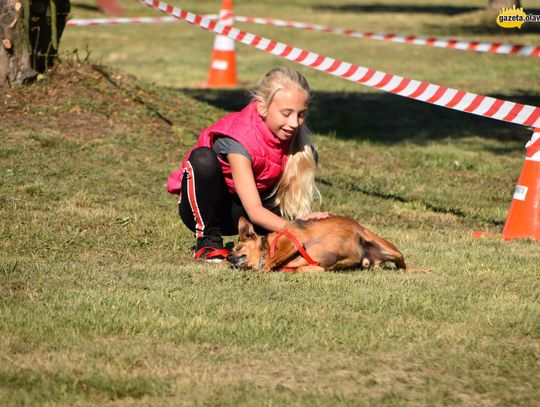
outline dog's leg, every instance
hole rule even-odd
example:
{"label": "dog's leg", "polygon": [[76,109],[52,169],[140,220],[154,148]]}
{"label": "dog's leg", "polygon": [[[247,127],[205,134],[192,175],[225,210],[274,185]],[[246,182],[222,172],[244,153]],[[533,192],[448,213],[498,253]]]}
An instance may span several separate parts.
{"label": "dog's leg", "polygon": [[301,256],[299,256],[281,266],[282,271],[300,272],[305,273],[322,272],[326,271],[324,267],[317,265],[313,265],[309,264],[307,260]]}
{"label": "dog's leg", "polygon": [[[297,247],[294,244],[288,237],[282,236],[278,241],[276,245],[276,249],[274,254],[271,259],[268,252],[263,271],[268,273],[274,267],[282,264],[296,254],[298,251]],[[269,235],[268,242],[270,246],[275,238],[275,234]]]}
{"label": "dog's leg", "polygon": [[360,239],[360,243],[368,255],[367,257],[362,260],[362,264],[370,262],[369,267],[373,267],[384,262],[393,262],[398,269],[406,269],[407,267],[402,253],[390,242],[364,229],[364,232]]}
{"label": "dog's leg", "polygon": [[[288,271],[304,273],[315,273],[322,272],[326,271],[323,266],[310,264],[305,258],[299,255],[299,256],[290,261],[285,264],[277,263],[275,264],[281,264],[280,267],[283,271]],[[297,250],[291,255],[297,254],[298,252]]]}

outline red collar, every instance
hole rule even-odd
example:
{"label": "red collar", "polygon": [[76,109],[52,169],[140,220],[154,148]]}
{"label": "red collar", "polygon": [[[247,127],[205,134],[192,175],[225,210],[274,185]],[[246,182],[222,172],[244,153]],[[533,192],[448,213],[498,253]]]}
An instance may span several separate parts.
{"label": "red collar", "polygon": [[[284,235],[288,237],[291,240],[298,250],[301,256],[307,261],[309,265],[316,266],[320,266],[320,263],[313,260],[309,255],[305,249],[296,236],[289,231],[285,229],[281,229],[276,235],[270,246],[269,258],[272,258],[274,256],[277,243],[280,237]],[[288,270],[293,270],[297,268],[286,267],[288,268],[281,269],[285,271]]]}

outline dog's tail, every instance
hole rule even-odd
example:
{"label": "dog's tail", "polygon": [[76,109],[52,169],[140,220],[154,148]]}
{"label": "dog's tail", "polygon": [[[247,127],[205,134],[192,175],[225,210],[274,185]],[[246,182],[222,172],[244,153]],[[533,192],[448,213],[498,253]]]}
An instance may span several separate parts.
{"label": "dog's tail", "polygon": [[365,256],[362,261],[362,265],[367,268],[371,268],[381,263],[388,262],[393,262],[398,269],[406,269],[406,265],[403,254],[399,251],[395,245],[365,229],[360,237],[360,244],[364,250]]}

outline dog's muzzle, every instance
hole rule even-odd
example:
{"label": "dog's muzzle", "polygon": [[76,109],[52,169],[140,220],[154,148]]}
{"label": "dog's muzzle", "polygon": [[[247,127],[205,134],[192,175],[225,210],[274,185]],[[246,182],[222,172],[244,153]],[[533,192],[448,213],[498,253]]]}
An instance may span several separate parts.
{"label": "dog's muzzle", "polygon": [[[232,253],[231,253],[227,256],[226,260],[231,266],[231,267],[239,269],[246,269],[250,268],[246,263],[246,255],[244,254],[240,255],[236,255]],[[259,262],[259,270],[262,270],[264,268],[265,264],[264,256],[261,256]]]}
{"label": "dog's muzzle", "polygon": [[226,259],[230,264],[232,267],[236,268],[240,268],[244,265],[245,261],[245,255],[236,256],[231,252],[229,254]]}

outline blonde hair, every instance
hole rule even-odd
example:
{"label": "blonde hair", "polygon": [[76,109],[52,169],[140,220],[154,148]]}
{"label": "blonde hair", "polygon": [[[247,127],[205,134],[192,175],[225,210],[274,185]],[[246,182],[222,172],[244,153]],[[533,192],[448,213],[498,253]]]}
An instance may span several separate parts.
{"label": "blonde hair", "polygon": [[[304,122],[290,144],[287,163],[280,179],[274,188],[275,202],[284,218],[291,219],[299,218],[310,212],[314,194],[321,196],[315,185],[315,171],[317,164],[314,156],[315,152],[311,144],[310,131]],[[277,67],[270,70],[263,78],[256,89],[252,91],[253,99],[263,102],[266,107],[270,106],[275,95],[279,90],[288,89],[294,89],[305,93],[309,100],[311,91],[308,83],[304,76],[292,69],[285,67]]]}

